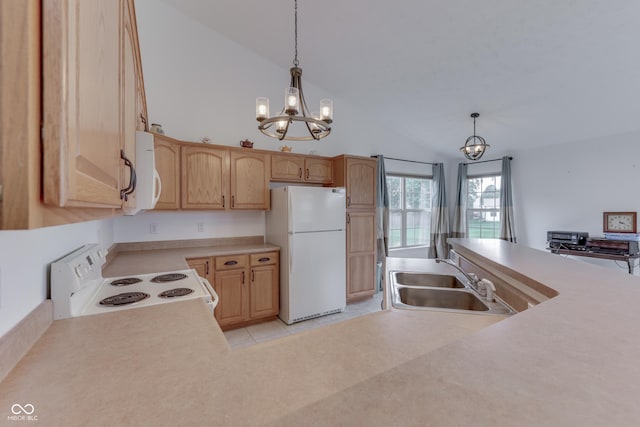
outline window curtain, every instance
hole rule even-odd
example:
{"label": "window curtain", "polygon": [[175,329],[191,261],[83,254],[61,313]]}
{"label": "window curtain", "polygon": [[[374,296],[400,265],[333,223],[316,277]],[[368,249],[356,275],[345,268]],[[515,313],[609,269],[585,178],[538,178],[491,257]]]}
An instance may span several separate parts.
{"label": "window curtain", "polygon": [[449,232],[449,224],[448,211],[446,202],[445,183],[444,168],[443,164],[439,163],[433,165],[433,182],[434,192],[432,198],[430,244],[428,258],[448,258],[448,247],[447,240]]}
{"label": "window curtain", "polygon": [[385,259],[388,254],[389,209],[389,198],[387,189],[384,159],[383,155],[378,155],[377,160],[377,185],[376,206],[377,242],[377,264],[378,269],[377,278],[377,288],[380,292],[383,288],[383,280],[385,263]]}
{"label": "window curtain", "polygon": [[467,216],[466,212],[467,208],[468,194],[467,164],[463,163],[458,164],[458,175],[456,200],[452,228],[451,237],[460,238],[466,237],[467,231]]}
{"label": "window curtain", "polygon": [[513,204],[511,178],[511,158],[507,156],[502,158],[502,183],[500,193],[500,238],[510,242],[516,243],[515,226],[514,221]]}

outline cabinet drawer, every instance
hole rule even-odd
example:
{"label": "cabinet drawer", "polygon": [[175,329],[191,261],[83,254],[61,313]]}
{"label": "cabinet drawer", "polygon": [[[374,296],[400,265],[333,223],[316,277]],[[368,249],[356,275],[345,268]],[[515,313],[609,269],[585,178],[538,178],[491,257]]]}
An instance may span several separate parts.
{"label": "cabinet drawer", "polygon": [[279,256],[279,252],[268,252],[270,253],[252,254],[250,257],[250,266],[269,265],[274,264],[278,262]]}
{"label": "cabinet drawer", "polygon": [[237,269],[244,268],[248,263],[248,255],[234,255],[232,256],[224,256],[215,258],[215,271],[224,270]]}

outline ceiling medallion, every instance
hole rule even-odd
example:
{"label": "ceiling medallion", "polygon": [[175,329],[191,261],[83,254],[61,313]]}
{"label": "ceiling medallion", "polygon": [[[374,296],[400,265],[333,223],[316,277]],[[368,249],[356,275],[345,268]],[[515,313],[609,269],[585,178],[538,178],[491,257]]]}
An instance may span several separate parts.
{"label": "ceiling medallion", "polygon": [[472,113],[470,117],[472,117],[474,125],[473,135],[468,138],[467,139],[463,147],[460,148],[460,151],[462,151],[467,159],[472,160],[479,160],[490,146],[486,142],[484,138],[476,134],[476,120],[479,116],[479,113]]}
{"label": "ceiling medallion", "polygon": [[[285,91],[285,106],[277,116],[269,117],[269,99],[265,97],[256,98],[256,118],[259,122],[258,129],[265,135],[281,140],[304,141],[321,139],[329,135],[333,118],[333,102],[329,99],[321,99],[319,112],[309,113],[303,93],[301,79],[303,70],[299,67],[298,54],[298,37],[297,0],[294,0],[294,6],[295,26],[294,24],[295,47],[293,66],[290,70],[291,78],[291,84]],[[299,133],[295,135],[288,133],[294,122],[300,122],[304,124],[307,132],[301,135]]]}

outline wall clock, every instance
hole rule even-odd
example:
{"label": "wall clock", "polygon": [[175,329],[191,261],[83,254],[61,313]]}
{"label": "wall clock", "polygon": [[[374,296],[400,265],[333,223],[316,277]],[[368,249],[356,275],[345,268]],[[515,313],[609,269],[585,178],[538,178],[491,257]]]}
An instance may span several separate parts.
{"label": "wall clock", "polygon": [[613,233],[636,233],[637,229],[637,212],[604,212],[603,217],[603,231]]}

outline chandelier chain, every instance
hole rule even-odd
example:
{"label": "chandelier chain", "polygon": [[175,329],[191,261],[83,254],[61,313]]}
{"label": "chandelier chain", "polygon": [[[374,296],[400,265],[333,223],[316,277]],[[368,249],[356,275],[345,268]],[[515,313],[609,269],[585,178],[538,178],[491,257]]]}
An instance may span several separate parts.
{"label": "chandelier chain", "polygon": [[293,64],[296,68],[297,67],[299,66],[298,55],[298,14],[297,12],[298,8],[297,4],[297,0],[295,0],[294,3],[294,28],[295,50],[295,54]]}

